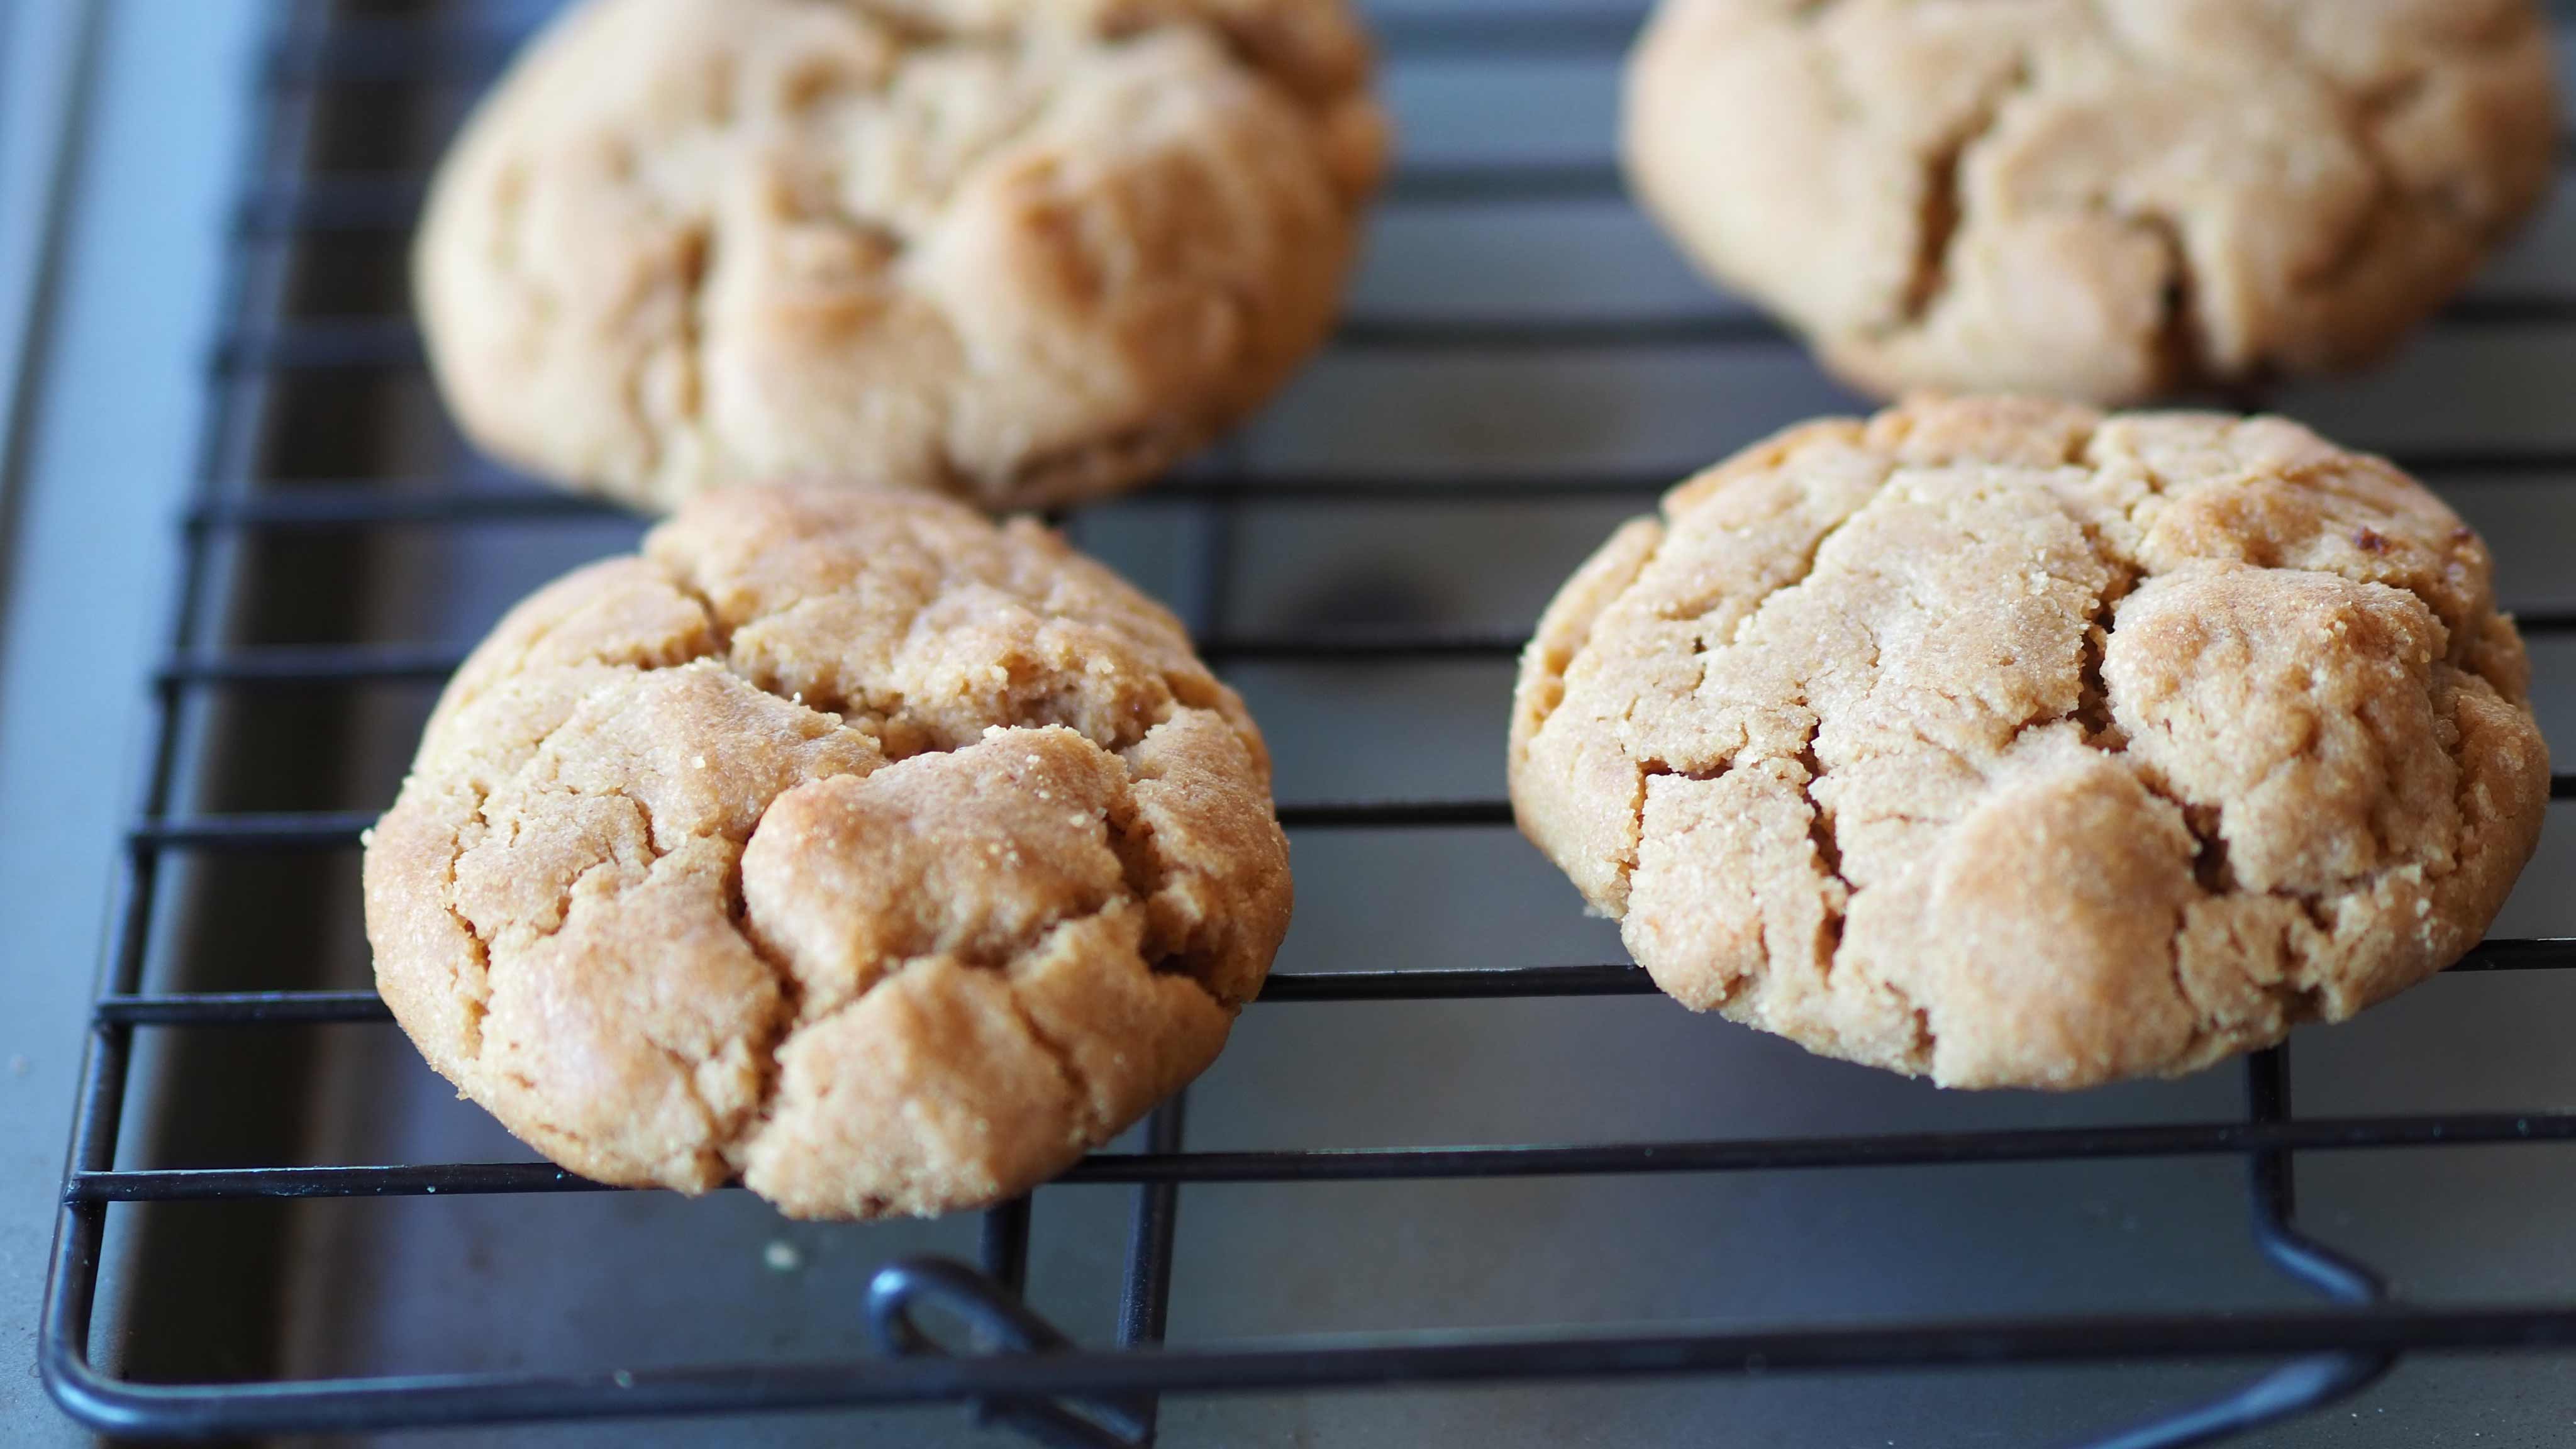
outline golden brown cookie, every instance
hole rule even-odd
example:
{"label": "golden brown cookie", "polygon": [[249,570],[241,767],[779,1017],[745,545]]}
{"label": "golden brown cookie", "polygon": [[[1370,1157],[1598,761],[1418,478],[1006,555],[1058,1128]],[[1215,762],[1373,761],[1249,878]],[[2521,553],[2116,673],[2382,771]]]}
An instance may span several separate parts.
{"label": "golden brown cookie", "polygon": [[1286,842],[1273,816],[1263,741],[1235,695],[1208,673],[1169,614],[1032,522],[995,526],[941,499],[837,490],[739,488],[692,499],[633,556],[582,568],[519,604],[465,663],[440,701],[399,799],[374,830],[364,861],[367,917],[380,991],[431,1065],[556,1162],[603,1181],[704,1191],[734,1175],[796,1217],[926,1214],[1008,1198],[1051,1176],[1207,1067],[1265,976],[1292,906]]}
{"label": "golden brown cookie", "polygon": [[439,386],[469,437],[533,473],[653,508],[726,483],[788,479],[943,491],[995,510],[1057,505],[1142,481],[1252,410],[1322,341],[1336,313],[1363,203],[1383,168],[1383,121],[1368,93],[1369,54],[1343,0],[586,0],[535,42],[466,127],[434,183],[414,256],[417,302]]}
{"label": "golden brown cookie", "polygon": [[2497,242],[2534,208],[2554,173],[2558,130],[2548,21],[2536,0],[1664,0],[1630,63],[1624,145],[1632,185],[1671,234],[1713,277],[1781,314],[1843,378],[1885,396],[1918,387],[2039,392],[2104,403],[2373,361],[2459,290]]}
{"label": "golden brown cookie", "polygon": [[1966,1087],[2078,1087],[2142,1074],[2179,1073],[2278,1039],[2301,1020],[2339,1020],[2443,968],[2479,939],[2535,846],[2549,792],[2548,752],[2526,702],[2527,666],[2516,630],[2495,608],[2487,548],[2443,503],[2383,460],[2344,452],[2288,421],[2181,414],[2103,415],[2071,404],[1987,399],[1932,402],[1790,430],[1683,484],[1594,555],[1550,607],[1522,663],[1511,733],[1510,784],[1522,829],[1570,875],[1669,994],[1833,1055]]}

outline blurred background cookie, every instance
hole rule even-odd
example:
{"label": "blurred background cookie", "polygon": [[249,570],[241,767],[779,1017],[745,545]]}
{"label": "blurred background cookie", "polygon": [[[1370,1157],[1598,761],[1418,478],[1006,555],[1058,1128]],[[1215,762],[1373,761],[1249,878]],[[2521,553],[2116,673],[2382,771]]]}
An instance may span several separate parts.
{"label": "blurred background cookie", "polygon": [[2398,470],[2279,419],[2099,412],[2036,400],[1967,399],[1813,424],[1757,446],[1681,485],[1597,552],[1553,602],[1520,668],[1510,747],[1510,788],[1522,828],[1606,915],[1665,992],[1829,1054],[1965,1087],[2070,1088],[2201,1067],[2317,1019],[2340,1020],[2445,968],[2479,940],[2536,845],[2552,787],[2520,638],[2495,605],[2487,547],[2445,505]]}
{"label": "blurred background cookie", "polygon": [[469,123],[436,178],[414,253],[417,302],[440,389],[471,439],[536,475],[656,508],[727,482],[799,478],[942,491],[995,510],[1056,505],[1140,482],[1200,445],[1265,399],[1329,331],[1385,145],[1362,34],[1337,0],[588,0],[537,40]]}
{"label": "blurred background cookie", "polygon": [[2530,0],[1667,0],[1630,60],[1623,147],[1631,185],[1679,245],[1712,276],[1780,314],[1848,382],[1884,396],[1915,388],[2034,391],[2106,403],[2371,362],[2457,292],[2496,243],[2533,209],[2554,171],[2556,102],[2547,21]]}

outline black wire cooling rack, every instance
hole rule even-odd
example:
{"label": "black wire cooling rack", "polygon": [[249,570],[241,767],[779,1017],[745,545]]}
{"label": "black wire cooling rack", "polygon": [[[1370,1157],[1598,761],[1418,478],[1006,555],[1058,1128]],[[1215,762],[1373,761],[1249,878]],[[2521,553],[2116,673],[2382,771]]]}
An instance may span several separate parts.
{"label": "black wire cooling rack", "polygon": [[[1094,1153],[1064,1180],[1135,1187],[1113,1347],[1081,1349],[1021,1305],[1032,1214],[1025,1199],[984,1215],[979,1265],[925,1259],[887,1263],[876,1276],[867,1309],[880,1354],[837,1363],[713,1365],[638,1371],[190,1383],[140,1382],[103,1372],[91,1354],[109,1217],[124,1205],[296,1198],[555,1193],[605,1189],[540,1162],[158,1169],[117,1165],[138,1035],[384,1021],[372,993],[310,990],[158,992],[153,925],[175,859],[218,852],[294,863],[353,848],[370,814],[190,814],[188,706],[210,692],[441,678],[458,662],[449,650],[361,645],[225,647],[218,547],[247,538],[347,529],[505,528],[609,511],[588,501],[480,479],[274,483],[237,461],[258,390],[292,374],[420,367],[409,326],[284,319],[240,285],[237,258],[203,480],[185,514],[185,572],[165,660],[152,682],[159,705],[88,1051],[42,1324],[41,1369],[61,1405],[99,1430],[140,1437],[288,1433],[952,1401],[1055,1445],[1150,1444],[1161,1393],[2172,1359],[2245,1361],[2242,1389],[2096,1443],[2127,1449],[2206,1442],[2351,1395],[2407,1353],[2576,1347],[2576,1303],[2432,1309],[2391,1300],[2376,1272],[2301,1235],[2295,1220],[2296,1153],[2576,1140],[2576,1113],[2458,1114],[2322,1119],[2292,1115],[2285,1048],[2248,1059],[2242,1117],[2166,1124],[1769,1139],[1345,1150],[1189,1151],[1178,1098],[1151,1116],[1140,1150]],[[2251,1234],[2270,1265],[2320,1298],[2309,1310],[1917,1321],[1619,1335],[1537,1332],[1161,1348],[1183,1184],[1766,1171],[2194,1156],[2243,1158]],[[1224,464],[1149,490],[1135,506],[1183,511],[1195,569],[1184,604],[1212,664],[1306,660],[1352,666],[1510,657],[1519,637],[1229,633],[1219,615],[1247,504],[1466,505],[1556,497],[1648,497],[1670,477],[1302,479]],[[487,75],[510,43],[452,5],[349,14],[321,3],[285,6],[261,76],[270,131],[296,126],[296,99],[325,83],[405,84],[444,66]],[[420,197],[421,175],[313,171],[271,133],[237,216],[237,253],[285,235],[404,232]],[[1351,321],[1337,348],[1417,350],[1782,344],[1768,324],[1716,312],[1652,320]],[[1259,1004],[1648,994],[1637,967],[1607,964],[1274,975]],[[1618,50],[1635,30],[1634,12],[1397,17],[1379,27],[1389,57]],[[1613,197],[1620,181],[1603,166],[1520,162],[1405,170],[1394,202]],[[1284,802],[1282,821],[1296,832],[1509,826],[1504,801]],[[2420,477],[2576,475],[2576,451],[2501,450],[2401,457]],[[2569,300],[2488,295],[2453,309],[2445,326],[2507,329],[2576,320]],[[2576,941],[2494,940],[2452,969],[2478,973],[2576,966]],[[943,1345],[915,1322],[925,1303],[970,1327],[969,1342]],[[2524,613],[2528,634],[2576,632],[2576,612]]]}

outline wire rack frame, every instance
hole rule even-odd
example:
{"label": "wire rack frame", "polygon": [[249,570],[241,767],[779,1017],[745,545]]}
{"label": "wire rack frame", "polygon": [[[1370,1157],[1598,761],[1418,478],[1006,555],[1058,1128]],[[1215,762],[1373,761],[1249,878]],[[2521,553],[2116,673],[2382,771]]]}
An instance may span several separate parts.
{"label": "wire rack frame", "polygon": [[[221,537],[316,528],[506,528],[615,510],[470,470],[452,477],[261,486],[221,461],[254,406],[238,390],[296,370],[420,367],[418,336],[404,323],[287,321],[257,313],[244,282],[248,250],[283,235],[407,228],[422,178],[312,174],[269,165],[251,180],[237,214],[227,328],[209,364],[218,391],[195,495],[182,517],[184,567],[164,662],[151,678],[157,716],[93,1016],[41,1326],[40,1368],[57,1401],[98,1430],[138,1437],[303,1432],[956,1401],[1047,1444],[1150,1445],[1161,1393],[2168,1359],[2270,1361],[2239,1390],[2089,1443],[2104,1449],[2201,1444],[2331,1403],[2364,1387],[2405,1353],[2576,1348],[2576,1303],[2430,1309],[2392,1301],[2375,1272],[2300,1234],[2295,1222],[2294,1153],[2576,1141],[2576,1113],[2460,1114],[2323,1119],[2292,1115],[2286,1047],[2249,1057],[2242,1118],[2174,1124],[1766,1139],[1212,1152],[1186,1148],[1182,1097],[1152,1114],[1141,1151],[1092,1153],[1062,1180],[1135,1186],[1114,1343],[1080,1348],[1021,1305],[1032,1207],[1026,1198],[984,1214],[978,1266],[915,1259],[881,1269],[868,1308],[881,1356],[828,1364],[745,1363],[583,1374],[508,1373],[229,1383],[143,1383],[117,1378],[89,1356],[107,1218],[114,1204],[609,1190],[545,1163],[125,1169],[115,1165],[136,1033],[384,1021],[374,993],[341,991],[147,992],[150,923],[166,860],[181,852],[305,853],[349,850],[373,817],[351,813],[193,815],[177,809],[185,749],[178,714],[191,693],[438,679],[458,662],[449,649],[375,645],[225,648],[210,644],[210,546]],[[1986,1319],[1639,1334],[1450,1334],[1162,1348],[1181,1184],[1801,1170],[2183,1156],[2242,1157],[2252,1238],[2275,1269],[2322,1300],[2304,1311]],[[1222,613],[1242,504],[1435,504],[1652,495],[1668,477],[1306,478],[1259,473],[1222,448],[1215,464],[1132,500],[1187,511],[1191,572],[1181,610],[1211,663],[1509,658],[1520,636],[1251,634],[1230,631]],[[301,125],[297,99],[336,81],[480,80],[498,66],[514,36],[440,31],[445,18],[359,19],[283,17],[262,69],[272,133]],[[1535,318],[1463,324],[1355,316],[1335,339],[1339,348],[1411,350],[1784,345],[1767,321],[1715,311],[1640,321]],[[1272,977],[1258,1004],[1648,994],[1655,988],[1633,964],[1584,963],[1435,970],[1301,972]],[[1617,52],[1634,32],[1635,13],[1510,13],[1406,19],[1380,28],[1391,57]],[[1617,194],[1619,179],[1604,167],[1502,163],[1403,172],[1389,202],[1458,205]],[[1290,801],[1279,812],[1291,831],[1509,826],[1506,802],[1477,800]],[[2576,473],[2576,451],[2508,450],[2401,457],[2419,475],[2541,480]],[[2443,326],[2510,329],[2576,322],[2576,297],[2488,295],[2451,308]],[[2576,965],[2576,940],[2488,940],[2453,971],[2557,970]],[[946,1348],[913,1320],[920,1303],[937,1304],[976,1330],[971,1347]],[[2523,613],[2526,633],[2576,633],[2572,610]]]}

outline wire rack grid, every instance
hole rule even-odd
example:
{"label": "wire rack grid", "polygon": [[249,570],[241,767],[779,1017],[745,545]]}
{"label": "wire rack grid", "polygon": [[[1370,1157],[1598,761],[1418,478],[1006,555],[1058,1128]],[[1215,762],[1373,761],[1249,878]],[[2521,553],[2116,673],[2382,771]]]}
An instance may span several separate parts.
{"label": "wire rack grid", "polygon": [[[352,850],[371,812],[213,813],[192,807],[190,705],[212,694],[443,678],[457,651],[413,644],[235,645],[224,642],[225,547],[243,540],[348,530],[508,529],[610,511],[466,467],[442,478],[276,481],[242,464],[241,434],[279,379],[321,372],[419,369],[419,341],[407,323],[282,317],[238,278],[228,329],[211,361],[216,400],[202,481],[183,518],[185,574],[156,691],[159,708],[92,1031],[42,1326],[42,1371],[60,1403],[85,1422],[118,1435],[207,1436],[958,1401],[1047,1443],[1150,1444],[1160,1394],[2141,1359],[2219,1359],[2257,1364],[2244,1387],[2096,1442],[2128,1449],[2203,1442],[2338,1401],[2409,1353],[2576,1347],[2576,1303],[2430,1308],[2392,1300],[2376,1272],[2302,1235],[2295,1221],[2294,1154],[2576,1140],[2576,1113],[2448,1113],[2327,1119],[2292,1114],[2286,1047],[2249,1059],[2242,1115],[2182,1123],[1599,1144],[1227,1151],[1189,1149],[1180,1098],[1156,1111],[1136,1149],[1093,1153],[1065,1181],[1133,1186],[1113,1341],[1078,1347],[1020,1304],[1033,1212],[1026,1199],[985,1214],[979,1264],[898,1260],[878,1273],[868,1309],[882,1353],[842,1362],[713,1364],[648,1370],[178,1383],[119,1378],[92,1358],[110,1214],[139,1203],[591,1192],[600,1187],[546,1164],[129,1166],[120,1151],[139,1035],[381,1023],[385,1006],[364,990],[162,990],[154,924],[174,861],[221,853],[290,862]],[[1194,1184],[1816,1170],[2190,1156],[2242,1159],[2252,1233],[2265,1259],[2320,1300],[2301,1310],[1996,1319],[1942,1317],[1857,1326],[1458,1334],[1162,1348],[1181,1187]],[[1223,617],[1251,506],[1460,507],[1558,497],[1648,499],[1669,475],[1294,476],[1221,449],[1210,462],[1132,502],[1178,515],[1184,616],[1219,669],[1283,660],[1360,667],[1510,658],[1519,633],[1237,630]],[[311,92],[328,83],[406,84],[437,68],[478,78],[495,70],[516,34],[464,6],[347,14],[337,5],[285,5],[262,77],[269,126],[294,144]],[[1401,355],[1537,348],[1779,348],[1786,339],[1749,313],[1715,306],[1703,313],[1647,318],[1351,318],[1334,346]],[[419,172],[317,172],[274,133],[262,148],[236,221],[241,250],[317,234],[401,234],[420,200]],[[1651,994],[1651,982],[1625,962],[1295,972],[1273,976],[1260,1005]],[[1632,10],[1572,10],[1387,16],[1379,37],[1389,58],[1617,51],[1634,33]],[[1391,207],[1615,197],[1620,181],[1604,166],[1539,160],[1406,168],[1393,184]],[[1279,811],[1292,833],[1509,827],[1503,800],[1291,799]],[[2418,475],[2551,478],[2576,473],[2576,450],[2520,447],[2401,456]],[[2446,328],[2523,329],[2576,321],[2576,299],[2488,292],[2451,310]],[[2576,941],[2489,940],[2454,971],[2548,971],[2576,965]],[[2576,632],[2576,610],[2523,613],[2534,636]],[[966,1323],[944,1343],[917,1324],[925,1304]]]}

